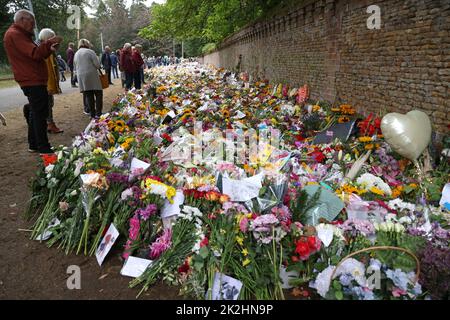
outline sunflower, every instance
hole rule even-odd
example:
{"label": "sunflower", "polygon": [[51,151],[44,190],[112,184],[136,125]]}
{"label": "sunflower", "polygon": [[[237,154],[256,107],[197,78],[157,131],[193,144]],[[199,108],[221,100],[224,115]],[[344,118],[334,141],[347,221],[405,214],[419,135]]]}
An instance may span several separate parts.
{"label": "sunflower", "polygon": [[223,109],[221,112],[223,117],[225,118],[229,118],[230,116],[230,111],[226,109]]}
{"label": "sunflower", "polygon": [[156,91],[157,94],[160,94],[166,91],[167,91],[167,87],[163,86],[161,86],[157,88]]}
{"label": "sunflower", "polygon": [[115,122],[115,124],[114,131],[117,132],[122,132],[120,133],[124,132],[127,127],[124,121],[123,120],[119,120]]}
{"label": "sunflower", "polygon": [[193,115],[193,113],[194,113],[192,109],[189,108],[184,110],[184,115]]}

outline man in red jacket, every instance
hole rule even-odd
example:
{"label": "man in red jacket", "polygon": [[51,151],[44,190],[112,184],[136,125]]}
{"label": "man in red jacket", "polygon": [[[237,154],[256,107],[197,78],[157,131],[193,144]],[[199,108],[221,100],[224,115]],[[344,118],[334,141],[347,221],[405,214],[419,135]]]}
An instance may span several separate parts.
{"label": "man in red jacket", "polygon": [[130,43],[126,43],[123,48],[120,55],[120,63],[121,69],[125,74],[125,86],[126,90],[130,90],[133,86],[134,76],[137,70],[137,69],[134,63],[132,53],[132,47]]}
{"label": "man in red jacket", "polygon": [[30,111],[25,114],[29,119],[28,139],[30,152],[38,152],[42,154],[46,154],[53,153],[52,149],[48,140],[46,119],[48,115],[48,97],[47,88],[48,74],[45,59],[49,57],[51,53],[56,51],[59,44],[62,40],[58,35],[38,45],[32,40],[35,24],[35,19],[34,14],[27,10],[19,10],[14,17],[14,23],[6,32],[4,38],[4,46],[16,80],[29,101],[29,107]]}

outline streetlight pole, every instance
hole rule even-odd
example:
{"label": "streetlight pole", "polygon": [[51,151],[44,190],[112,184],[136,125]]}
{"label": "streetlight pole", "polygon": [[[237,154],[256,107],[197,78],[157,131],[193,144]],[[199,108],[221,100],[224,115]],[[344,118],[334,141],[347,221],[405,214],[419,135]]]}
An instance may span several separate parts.
{"label": "streetlight pole", "polygon": [[[37,41],[39,37],[38,33],[38,29],[37,22],[35,22],[35,27],[34,32],[35,30],[35,37]],[[30,0],[28,0],[28,6],[30,11],[34,14],[34,10],[33,8],[32,1]]]}

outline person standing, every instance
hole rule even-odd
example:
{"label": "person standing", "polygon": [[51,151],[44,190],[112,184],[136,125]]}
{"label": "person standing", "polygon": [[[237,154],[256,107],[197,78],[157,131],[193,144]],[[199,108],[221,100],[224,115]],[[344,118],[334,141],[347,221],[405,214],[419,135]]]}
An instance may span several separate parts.
{"label": "person standing", "polygon": [[112,85],[113,85],[111,77],[112,62],[111,59],[111,50],[109,46],[106,46],[101,58],[101,62],[102,66],[106,73],[108,77],[109,84]]}
{"label": "person standing", "polygon": [[135,66],[132,55],[132,47],[130,43],[126,43],[123,48],[120,55],[120,65],[122,69],[125,74],[125,89],[127,90],[131,90],[132,86],[133,86],[134,76],[137,71],[137,69]]}
{"label": "person standing", "polygon": [[75,53],[73,47],[74,49],[74,43],[69,43],[68,48],[66,53],[67,59],[67,63],[69,68],[71,72],[71,84],[73,88],[74,88],[78,87],[76,85],[77,81],[76,76],[74,73],[74,57]]}
{"label": "person standing", "polygon": [[99,77],[100,63],[96,54],[90,47],[90,42],[84,38],[79,41],[79,48],[74,58],[74,66],[77,74],[80,91],[83,95],[83,101],[86,102],[92,119],[98,118],[101,116],[103,107],[103,88]]}
{"label": "person standing", "polygon": [[[62,92],[59,83],[59,67],[57,61],[56,54],[53,52],[45,61],[47,66],[48,80],[47,84],[48,98],[48,106],[47,129],[48,133],[57,134],[65,132],[58,128],[55,123],[53,118],[54,96],[55,94],[59,94]],[[55,32],[52,30],[47,28],[43,28],[39,34],[39,40],[42,42],[50,39],[55,36]]]}
{"label": "person standing", "polygon": [[58,55],[57,58],[57,62],[60,74],[61,82],[65,82],[66,80],[65,73],[68,69],[66,62],[65,62],[61,56],[62,55]]}
{"label": "person standing", "polygon": [[61,36],[55,36],[37,45],[33,40],[33,31],[35,27],[35,17],[33,13],[27,10],[18,10],[14,16],[14,22],[6,32],[4,38],[4,47],[9,61],[11,65],[15,80],[20,86],[25,95],[28,99],[29,105],[26,116],[29,120],[30,125],[28,133],[29,151],[34,153],[38,152],[42,154],[50,154],[54,153],[48,139],[47,128],[48,106],[49,106],[47,89],[48,73],[45,60],[54,52],[56,52],[58,46],[62,41]]}
{"label": "person standing", "polygon": [[141,55],[142,51],[142,46],[138,44],[134,47],[134,49],[132,53],[132,57],[135,67],[135,72],[133,77],[134,81],[135,88],[139,91],[142,87],[142,80],[144,64],[144,60],[143,60]]}
{"label": "person standing", "polygon": [[118,59],[119,59],[115,52],[112,52],[111,56],[112,74],[114,79],[118,79],[119,78],[118,69]]}

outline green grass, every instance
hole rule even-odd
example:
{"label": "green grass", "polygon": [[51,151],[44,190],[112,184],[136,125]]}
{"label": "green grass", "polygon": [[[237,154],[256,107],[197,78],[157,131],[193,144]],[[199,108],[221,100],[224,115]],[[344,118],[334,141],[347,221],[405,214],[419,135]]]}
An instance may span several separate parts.
{"label": "green grass", "polygon": [[13,77],[9,64],[5,63],[0,63],[0,79],[9,79]]}
{"label": "green grass", "polygon": [[14,87],[19,85],[13,80],[0,80],[0,89],[1,89],[9,88]]}

